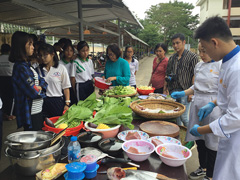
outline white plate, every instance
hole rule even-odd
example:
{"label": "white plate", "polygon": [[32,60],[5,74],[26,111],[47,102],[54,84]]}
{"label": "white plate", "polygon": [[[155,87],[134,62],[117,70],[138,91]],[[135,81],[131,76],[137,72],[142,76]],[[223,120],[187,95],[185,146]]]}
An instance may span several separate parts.
{"label": "white plate", "polygon": [[128,140],[125,139],[129,131],[130,132],[138,132],[138,133],[140,136],[142,140],[147,140],[149,137],[150,136],[146,133],[142,131],[134,130],[125,130],[127,131],[123,131],[119,133],[118,133],[117,137],[121,140],[126,141]]}
{"label": "white plate", "polygon": [[146,95],[141,95],[137,97],[140,99],[146,99],[150,96]]}
{"label": "white plate", "polygon": [[170,143],[175,144],[182,145],[180,141],[174,138],[166,136],[154,136],[148,139],[148,141],[152,143],[152,139],[156,139],[160,140],[163,144],[166,143]]}

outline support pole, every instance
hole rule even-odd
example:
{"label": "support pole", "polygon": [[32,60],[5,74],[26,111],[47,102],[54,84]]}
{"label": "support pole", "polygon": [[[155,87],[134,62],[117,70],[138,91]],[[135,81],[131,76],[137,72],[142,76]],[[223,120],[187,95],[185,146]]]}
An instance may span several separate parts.
{"label": "support pole", "polygon": [[118,40],[118,45],[121,50],[121,33],[120,24],[120,20],[118,18],[118,35],[119,33]]}
{"label": "support pole", "polygon": [[228,15],[227,24],[229,28],[230,26],[230,20],[231,12],[232,0],[229,0],[228,7]]}
{"label": "support pole", "polygon": [[83,23],[82,8],[82,0],[78,0],[78,17],[81,21],[78,23],[79,29],[79,41],[83,41],[84,39],[83,29],[83,25],[82,21]]}

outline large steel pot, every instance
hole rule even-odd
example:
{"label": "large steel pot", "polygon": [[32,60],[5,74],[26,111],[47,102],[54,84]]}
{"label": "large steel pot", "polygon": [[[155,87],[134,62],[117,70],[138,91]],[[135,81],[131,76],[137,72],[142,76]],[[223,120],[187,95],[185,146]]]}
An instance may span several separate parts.
{"label": "large steel pot", "polygon": [[54,136],[54,133],[50,132],[38,131],[20,131],[22,132],[17,132],[10,134],[6,137],[7,141],[5,141],[5,145],[6,143],[11,149],[18,150],[30,151],[35,150],[40,150],[49,147],[50,143]]}
{"label": "large steel pot", "polygon": [[47,148],[44,150],[49,150],[41,154],[36,152],[37,155],[35,156],[21,156],[19,153],[19,156],[15,156],[11,155],[11,148],[7,147],[5,150],[5,154],[9,159],[12,166],[14,166],[16,172],[25,176],[33,176],[38,172],[58,162],[61,156],[61,149],[62,149],[64,145],[64,141],[62,138],[60,145],[60,147],[56,148],[54,151],[50,152],[49,148],[51,149],[51,147]]}

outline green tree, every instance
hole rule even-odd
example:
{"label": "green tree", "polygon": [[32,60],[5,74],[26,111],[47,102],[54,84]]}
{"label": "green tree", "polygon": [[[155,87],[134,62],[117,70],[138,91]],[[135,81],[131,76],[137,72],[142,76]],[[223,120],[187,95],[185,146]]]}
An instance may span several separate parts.
{"label": "green tree", "polygon": [[192,11],[195,7],[193,5],[189,3],[179,2],[176,0],[174,2],[164,3],[159,3],[158,5],[152,6],[150,8],[146,13],[147,15],[146,20],[150,22],[149,23],[154,25],[159,29],[159,33],[162,35],[163,39],[162,39],[165,43],[169,44],[170,40],[173,35],[177,33],[181,33],[185,34],[186,38],[188,35],[190,43],[194,43],[193,36],[193,32],[196,28],[199,22],[198,19],[198,15],[192,15]]}

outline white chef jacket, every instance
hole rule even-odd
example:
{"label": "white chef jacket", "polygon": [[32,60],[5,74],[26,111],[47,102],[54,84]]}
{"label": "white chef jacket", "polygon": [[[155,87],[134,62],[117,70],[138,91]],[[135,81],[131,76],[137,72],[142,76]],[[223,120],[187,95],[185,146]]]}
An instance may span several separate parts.
{"label": "white chef jacket", "polygon": [[[219,61],[217,62],[211,62],[207,63],[201,62],[197,63],[194,70],[194,85],[190,88],[195,91],[194,92],[194,97],[190,107],[190,114],[189,123],[187,129],[187,133],[185,141],[201,140],[199,139],[205,140],[205,144],[207,148],[213,150],[213,151],[217,151],[218,147],[219,137],[211,133],[203,135],[199,137],[194,136],[189,133],[190,129],[196,124],[200,124],[198,115],[199,109],[206,105],[209,102],[217,99],[218,86],[218,82],[220,70],[222,62],[223,61]],[[201,125],[207,125],[222,115],[221,111],[219,107],[215,107],[212,113],[202,120]]]}
{"label": "white chef jacket", "polygon": [[78,58],[73,61],[71,71],[71,77],[75,77],[76,83],[83,83],[89,80],[91,80],[93,79],[92,75],[94,75],[94,68],[93,63],[91,59],[87,59],[87,61],[84,61],[79,58]]}
{"label": "white chef jacket", "polygon": [[14,63],[12,63],[8,60],[9,56],[10,55],[0,55],[0,76],[12,76],[12,72]]}
{"label": "white chef jacket", "polygon": [[130,75],[129,85],[136,85],[135,72],[138,71],[139,65],[139,63],[137,59],[132,59],[134,60],[129,63],[131,76]]}
{"label": "white chef jacket", "polygon": [[240,122],[240,99],[239,101],[240,93],[240,47],[238,46],[223,58],[223,62],[220,73],[218,90],[217,103],[221,110],[223,111],[224,115],[220,117],[211,123],[210,122],[210,127],[214,134],[221,137],[220,141],[216,160],[215,165],[213,179],[216,180],[239,180],[240,178]]}
{"label": "white chef jacket", "polygon": [[59,64],[57,68],[53,67],[50,68],[49,72],[47,71],[45,67],[43,67],[43,71],[44,75],[41,75],[45,80],[48,84],[47,91],[46,90],[46,95],[49,97],[59,97],[63,96],[62,90],[66,89],[71,87],[71,85],[69,77],[67,70],[64,65],[60,64]]}

